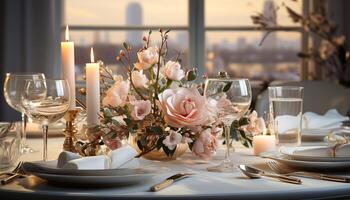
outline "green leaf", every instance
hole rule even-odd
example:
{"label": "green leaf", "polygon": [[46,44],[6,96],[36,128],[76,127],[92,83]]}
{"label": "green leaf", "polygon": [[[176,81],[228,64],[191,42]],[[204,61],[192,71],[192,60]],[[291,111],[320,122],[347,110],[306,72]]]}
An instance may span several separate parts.
{"label": "green leaf", "polygon": [[105,108],[104,107],[103,112],[105,119],[107,117],[108,118],[113,117],[113,115],[109,108]]}
{"label": "green leaf", "polygon": [[168,157],[172,157],[176,149],[176,147],[172,150],[171,150],[166,146],[163,144],[163,147],[162,147],[164,151]]}
{"label": "green leaf", "polygon": [[150,126],[150,131],[156,134],[157,135],[162,135],[163,133],[163,129],[161,127],[157,126],[152,126],[151,128]]}
{"label": "green leaf", "polygon": [[225,92],[229,91],[231,87],[233,82],[229,82],[224,86],[223,91],[224,92]]}
{"label": "green leaf", "polygon": [[158,151],[160,148],[162,148],[163,144],[163,142],[164,138],[160,138],[157,140],[156,147]]}
{"label": "green leaf", "polygon": [[189,70],[188,72],[187,70],[186,77],[187,82],[188,81],[192,81],[196,79],[197,77],[197,73],[193,70]]}
{"label": "green leaf", "polygon": [[149,35],[152,34],[152,30],[150,28],[149,33]]}
{"label": "green leaf", "polygon": [[113,125],[118,126],[120,126],[120,123],[116,120],[112,118],[112,120],[111,120],[113,124]]}
{"label": "green leaf", "polygon": [[242,126],[250,124],[249,123],[249,118],[245,117],[243,117],[239,119],[239,126]]}
{"label": "green leaf", "polygon": [[238,134],[236,129],[235,128],[231,128],[230,133],[231,138],[237,141],[238,141]]}
{"label": "green leaf", "polygon": [[123,46],[127,51],[128,47],[128,44],[125,42],[123,42]]}

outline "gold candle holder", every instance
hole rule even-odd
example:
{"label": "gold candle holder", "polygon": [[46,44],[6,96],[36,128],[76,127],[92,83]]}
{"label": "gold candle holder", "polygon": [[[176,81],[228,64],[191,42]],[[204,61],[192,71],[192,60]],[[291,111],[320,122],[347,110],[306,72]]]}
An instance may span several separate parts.
{"label": "gold candle holder", "polygon": [[65,151],[76,152],[75,146],[77,129],[74,122],[80,110],[76,108],[77,109],[68,110],[64,117],[64,118],[66,121],[66,127],[63,131],[64,135],[65,135],[65,139],[63,144],[63,148]]}

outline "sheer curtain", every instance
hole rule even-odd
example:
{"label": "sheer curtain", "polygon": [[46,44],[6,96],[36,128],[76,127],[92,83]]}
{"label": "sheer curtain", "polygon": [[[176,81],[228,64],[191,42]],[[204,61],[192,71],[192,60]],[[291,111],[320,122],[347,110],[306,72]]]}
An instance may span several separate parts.
{"label": "sheer curtain", "polygon": [[[0,23],[2,31],[0,36],[2,41],[0,50],[2,54],[0,64],[1,78],[0,83],[2,91],[4,77],[7,72],[43,72],[49,78],[60,78],[60,46],[62,15],[62,0],[4,0],[0,2],[1,8]],[[5,102],[3,95],[1,95],[0,104],[1,108],[0,115],[0,120],[5,121],[20,119],[20,115],[12,110]]]}

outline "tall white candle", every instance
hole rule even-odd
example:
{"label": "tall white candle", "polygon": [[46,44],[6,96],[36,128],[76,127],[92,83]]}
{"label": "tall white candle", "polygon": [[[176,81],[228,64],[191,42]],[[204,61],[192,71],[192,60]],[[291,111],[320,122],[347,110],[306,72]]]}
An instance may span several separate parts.
{"label": "tall white candle", "polygon": [[71,100],[70,101],[70,105],[69,109],[73,109],[76,107],[75,98],[76,98],[75,91],[75,69],[74,48],[74,42],[69,41],[69,35],[68,26],[66,26],[65,38],[66,40],[65,42],[61,42],[61,53],[62,73],[62,79],[66,79],[68,82],[70,89]]}
{"label": "tall white candle", "polygon": [[87,63],[86,66],[86,93],[87,119],[87,123],[88,127],[99,125],[99,120],[100,100],[100,94],[99,73],[99,65],[98,63],[94,63],[94,57],[93,48],[91,48],[91,63]]}

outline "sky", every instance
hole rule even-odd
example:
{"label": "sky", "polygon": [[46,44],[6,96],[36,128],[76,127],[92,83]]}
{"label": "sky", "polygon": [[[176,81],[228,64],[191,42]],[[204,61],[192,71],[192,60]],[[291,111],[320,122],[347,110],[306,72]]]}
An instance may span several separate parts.
{"label": "sky", "polygon": [[[142,8],[142,17],[144,25],[161,26],[167,25],[176,26],[188,26],[188,0],[65,0],[65,14],[64,23],[70,25],[126,25],[126,9],[128,4],[132,2],[136,2],[140,4]],[[205,0],[205,26],[237,26],[241,25],[246,26],[252,25],[250,16],[263,10],[264,0]],[[208,32],[206,35],[206,44],[222,43],[223,41],[236,42],[238,37],[244,37],[249,42],[257,42],[261,36],[261,32],[232,32]],[[72,39],[82,43],[91,43],[94,37],[94,33],[90,32],[71,32]],[[279,25],[294,25],[286,14],[285,9],[281,7],[277,19]],[[114,31],[107,34],[110,38],[111,42],[118,43],[125,40],[125,32]],[[284,2],[291,7],[298,11],[301,11],[301,0],[295,2],[291,0],[275,0],[276,5],[280,6]],[[299,40],[300,34],[284,32],[278,34],[278,37],[284,40]],[[170,37],[176,38],[176,32],[170,34]]]}

